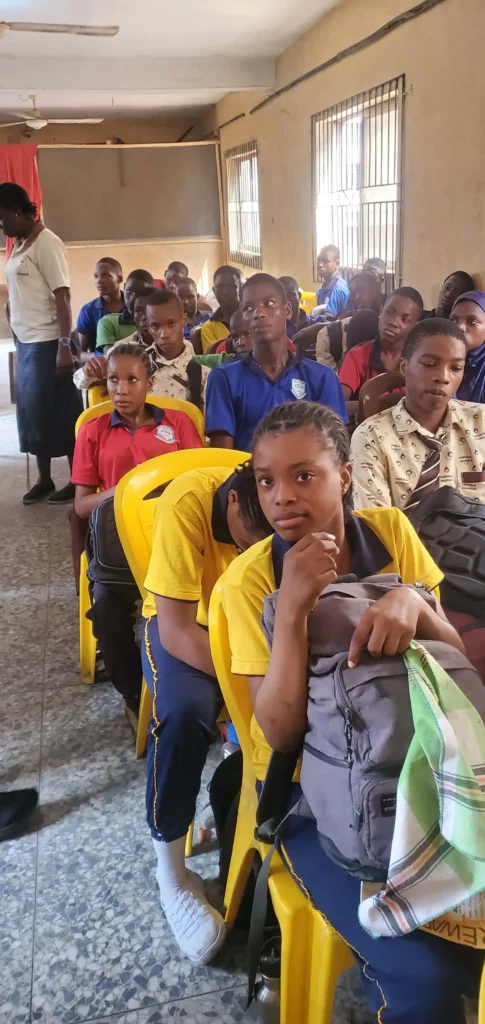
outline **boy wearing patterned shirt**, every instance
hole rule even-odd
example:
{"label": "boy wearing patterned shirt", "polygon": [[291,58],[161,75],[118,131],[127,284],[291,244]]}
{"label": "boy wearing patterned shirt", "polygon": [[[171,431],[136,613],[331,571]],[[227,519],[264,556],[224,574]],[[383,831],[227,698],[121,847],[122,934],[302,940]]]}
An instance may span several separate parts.
{"label": "boy wearing patterned shirt", "polygon": [[365,420],[352,435],[351,456],[353,464],[353,496],[355,509],[392,506],[405,510],[416,504],[426,495],[442,486],[451,486],[465,496],[485,503],[485,406],[453,399],[462,379],[467,351],[464,335],[456,325],[445,319],[437,318],[422,321],[410,331],[403,350],[401,366],[406,382],[406,394],[395,406]]}

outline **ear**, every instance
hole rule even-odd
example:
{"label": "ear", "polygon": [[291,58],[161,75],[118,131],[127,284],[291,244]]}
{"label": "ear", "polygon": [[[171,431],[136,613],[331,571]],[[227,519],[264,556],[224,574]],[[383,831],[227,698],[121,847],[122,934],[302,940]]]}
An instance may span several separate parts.
{"label": "ear", "polygon": [[237,495],[234,489],[229,490],[228,499],[228,506],[234,505],[234,504],[238,505],[238,500]]}
{"label": "ear", "polygon": [[400,372],[405,376],[406,376],[408,364],[409,360],[401,358],[400,363]]}
{"label": "ear", "polygon": [[188,322],[188,318],[186,313],[184,311],[183,316],[184,327],[186,326]]}
{"label": "ear", "polygon": [[151,393],[153,389],[154,380],[153,376],[149,378],[148,382],[147,393]]}
{"label": "ear", "polygon": [[287,302],[285,302],[285,306],[286,318],[287,320],[291,319],[292,313],[292,308],[291,303]]}
{"label": "ear", "polygon": [[342,497],[349,493],[352,483],[352,467],[350,463],[342,464],[340,471],[341,480],[342,488]]}

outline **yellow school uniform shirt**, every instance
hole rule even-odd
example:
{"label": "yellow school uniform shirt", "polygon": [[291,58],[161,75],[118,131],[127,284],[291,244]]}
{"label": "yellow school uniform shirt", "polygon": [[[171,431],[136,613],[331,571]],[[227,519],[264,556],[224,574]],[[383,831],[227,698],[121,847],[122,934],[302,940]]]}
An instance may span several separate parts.
{"label": "yellow school uniform shirt", "polygon": [[238,554],[235,544],[216,539],[213,534],[213,523],[217,524],[216,535],[230,537],[220,498],[214,501],[218,489],[235,471],[224,466],[186,472],[171,482],[158,501],[154,524],[152,552],[145,583],[148,593],[143,606],[143,615],[148,618],[156,614],[155,595],[185,601],[198,602],[197,623],[207,627],[210,595],[217,580]]}
{"label": "yellow school uniform shirt", "polygon": [[[270,655],[261,626],[264,598],[276,589],[271,547],[273,539],[269,537],[251,547],[236,559],[226,574],[222,601],[227,620],[232,659],[231,664],[233,673],[249,676],[264,676],[269,666]],[[396,508],[362,510],[355,513],[377,536],[389,554],[389,563],[377,571],[384,573],[398,573],[406,584],[422,583],[435,591],[444,576],[426,550],[406,517]],[[253,716],[251,724],[251,734],[254,744],[254,765],[257,779],[264,779],[271,752],[260,727]]]}
{"label": "yellow school uniform shirt", "polygon": [[209,347],[217,341],[221,341],[225,339],[229,336],[230,332],[227,326],[219,320],[211,318],[202,325],[200,334],[203,353],[205,353]]}

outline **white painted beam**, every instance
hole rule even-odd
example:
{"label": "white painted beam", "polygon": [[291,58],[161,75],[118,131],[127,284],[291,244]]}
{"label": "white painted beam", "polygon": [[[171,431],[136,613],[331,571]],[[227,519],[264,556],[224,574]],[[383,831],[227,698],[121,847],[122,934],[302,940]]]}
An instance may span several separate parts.
{"label": "white painted beam", "polygon": [[190,59],[171,61],[156,58],[123,60],[96,60],[34,59],[28,60],[3,57],[0,61],[0,89],[17,90],[21,92],[37,92],[41,90],[87,90],[131,93],[139,91],[152,92],[191,89],[223,89],[227,91],[251,89],[272,89],[275,81],[275,61],[269,58],[238,60],[222,58],[197,59],[193,54]]}

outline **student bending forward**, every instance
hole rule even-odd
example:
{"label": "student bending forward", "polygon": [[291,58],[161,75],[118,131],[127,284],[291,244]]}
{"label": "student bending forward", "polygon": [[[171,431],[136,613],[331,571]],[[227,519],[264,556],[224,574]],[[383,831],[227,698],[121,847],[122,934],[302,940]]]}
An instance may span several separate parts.
{"label": "student bending forward", "polygon": [[[117,483],[130,469],[154,457],[183,449],[202,447],[202,441],[191,419],[185,412],[162,409],[147,402],[152,380],[151,361],[142,347],[121,341],[107,357],[107,391],[115,407],[114,411],[92,420],[81,427],[75,446],[72,480],[76,486],[75,507],[78,516],[87,519],[98,504],[114,494]],[[137,716],[141,691],[142,675],[140,651],[135,641],[133,627],[136,602],[141,597],[134,581],[132,586],[94,583],[92,616],[94,632],[103,650],[106,671],[115,688],[123,695],[128,709]]]}
{"label": "student bending forward", "polygon": [[[351,513],[345,507],[351,484],[348,436],[342,421],[326,407],[300,401],[279,406],[267,414],[254,434],[253,463],[261,509],[276,533],[245,552],[227,570],[223,601],[228,620],[233,672],[248,676],[254,707],[252,734],[255,745],[255,768],[258,779],[263,780],[271,750],[293,750],[304,737],[307,713],[307,618],[323,589],[341,574],[354,573],[359,579],[375,573],[398,573],[406,585],[419,582],[436,591],[442,576],[403,514],[396,508],[372,509]],[[483,957],[420,930],[402,938],[373,940],[360,926],[357,915],[361,882],[330,861],[319,844],[315,821],[292,817],[282,842],[294,872],[315,904],[358,955],[365,991],[373,1012],[386,1024],[464,1024],[461,993],[471,994],[474,969]],[[439,639],[463,650],[460,639],[441,611],[434,612],[412,586],[388,593],[367,610],[353,636],[348,658],[351,668],[365,648],[376,657],[404,651],[417,632],[424,639]],[[283,558],[283,571],[276,612],[272,654],[268,652],[260,621],[265,596],[276,590],[272,555]]]}
{"label": "student bending forward", "polygon": [[170,484],[159,500],[155,520],[152,554],[145,583],[148,595],[144,605],[145,626],[143,652],[143,674],[153,694],[153,717],[148,737],[147,766],[147,815],[157,859],[157,877],[163,911],[182,952],[197,964],[209,963],[224,941],[225,929],[222,917],[205,899],[202,879],[185,867],[185,836],[194,817],[196,801],[209,746],[217,736],[216,721],[223,704],[212,661],[207,628],[209,597],[217,580],[237,554],[266,535],[270,529],[260,511],[252,472],[246,468],[236,471],[217,467],[184,473]]}

